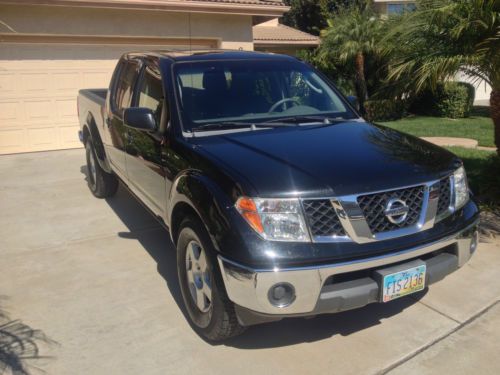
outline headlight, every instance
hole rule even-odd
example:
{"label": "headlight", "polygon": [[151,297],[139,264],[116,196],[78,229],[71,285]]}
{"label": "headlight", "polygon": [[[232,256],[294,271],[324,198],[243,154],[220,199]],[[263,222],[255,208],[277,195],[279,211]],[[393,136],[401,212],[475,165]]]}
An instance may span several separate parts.
{"label": "headlight", "polygon": [[464,168],[460,167],[455,171],[453,175],[454,187],[454,193],[455,197],[454,206],[455,210],[457,210],[465,205],[469,199],[469,192],[466,174]]}
{"label": "headlight", "polygon": [[308,242],[310,239],[302,213],[300,203],[298,199],[267,199],[240,197],[236,203],[236,208],[254,230],[265,239],[280,241]]}

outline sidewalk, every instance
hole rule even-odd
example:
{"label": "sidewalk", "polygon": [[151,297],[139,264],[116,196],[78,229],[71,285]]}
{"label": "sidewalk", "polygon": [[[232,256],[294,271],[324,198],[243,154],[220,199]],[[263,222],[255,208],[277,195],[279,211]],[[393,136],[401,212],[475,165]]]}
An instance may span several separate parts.
{"label": "sidewalk", "polygon": [[422,137],[420,138],[436,145],[443,147],[459,147],[475,149],[483,150],[488,151],[496,151],[495,147],[478,146],[478,141],[474,139],[467,138],[449,137]]}

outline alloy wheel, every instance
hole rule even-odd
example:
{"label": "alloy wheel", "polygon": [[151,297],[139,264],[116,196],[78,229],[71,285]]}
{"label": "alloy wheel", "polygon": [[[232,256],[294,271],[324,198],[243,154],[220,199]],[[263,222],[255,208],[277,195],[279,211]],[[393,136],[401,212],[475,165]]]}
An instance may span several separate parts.
{"label": "alloy wheel", "polygon": [[204,313],[209,312],[212,305],[212,296],[211,275],[208,266],[205,252],[199,243],[192,241],[188,243],[186,251],[186,273],[189,290],[193,301],[199,310]]}

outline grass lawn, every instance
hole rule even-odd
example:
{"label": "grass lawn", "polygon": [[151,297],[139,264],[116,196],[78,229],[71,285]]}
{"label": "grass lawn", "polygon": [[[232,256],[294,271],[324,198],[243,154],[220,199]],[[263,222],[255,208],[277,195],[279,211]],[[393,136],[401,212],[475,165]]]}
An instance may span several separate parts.
{"label": "grass lawn", "polygon": [[430,137],[434,136],[453,137],[469,138],[478,140],[480,146],[494,147],[494,132],[493,123],[489,115],[488,107],[474,107],[470,117],[461,119],[453,119],[433,117],[417,116],[409,117],[394,121],[386,122],[377,122],[383,125],[387,126],[406,133],[421,137],[425,136]]}
{"label": "grass lawn", "polygon": [[470,186],[475,195],[476,195],[484,205],[500,208],[500,158],[494,152],[456,147],[449,147],[448,149],[462,159],[466,170]]}

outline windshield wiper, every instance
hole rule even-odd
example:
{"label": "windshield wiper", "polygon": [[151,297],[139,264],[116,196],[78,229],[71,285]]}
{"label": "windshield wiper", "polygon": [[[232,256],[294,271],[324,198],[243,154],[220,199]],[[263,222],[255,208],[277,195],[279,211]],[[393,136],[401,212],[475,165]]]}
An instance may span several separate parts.
{"label": "windshield wiper", "polygon": [[298,124],[315,122],[317,123],[319,122],[325,124],[332,124],[340,122],[348,121],[349,120],[341,117],[335,117],[337,118],[332,117],[317,115],[319,116],[294,116],[279,118],[273,120],[267,121],[270,123],[279,123],[277,122],[286,123],[291,123]]}
{"label": "windshield wiper", "polygon": [[227,122],[213,123],[204,124],[193,128],[190,130],[194,132],[198,131],[227,129],[238,128],[246,128],[255,129],[261,127],[269,127],[288,126],[283,124],[267,122],[261,123],[237,122],[231,122]]}

